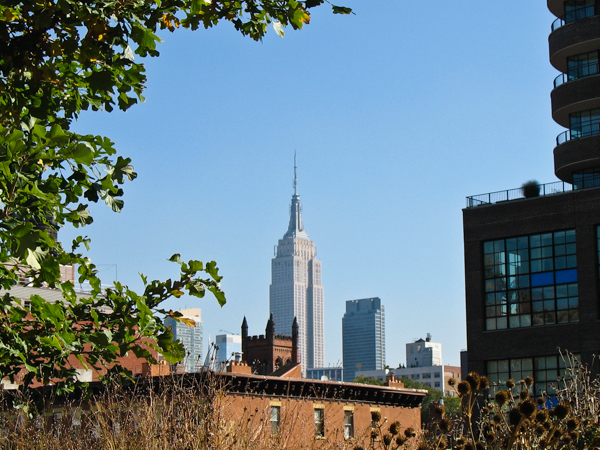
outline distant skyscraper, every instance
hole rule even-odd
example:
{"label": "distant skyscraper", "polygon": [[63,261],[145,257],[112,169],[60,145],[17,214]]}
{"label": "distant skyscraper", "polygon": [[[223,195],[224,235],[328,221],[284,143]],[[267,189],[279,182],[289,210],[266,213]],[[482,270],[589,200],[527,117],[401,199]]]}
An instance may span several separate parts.
{"label": "distant skyscraper", "polygon": [[299,357],[304,375],[307,368],[322,367],[324,363],[324,327],[323,304],[323,288],[321,284],[321,261],[316,258],[316,249],[308,234],[304,230],[301,213],[300,197],[297,193],[296,165],[294,160],[294,193],[292,197],[289,227],[283,238],[278,241],[276,256],[272,260],[272,281],[270,287],[270,313],[274,316],[276,334],[288,335],[296,316],[299,328]]}
{"label": "distant skyscraper", "polygon": [[363,299],[346,301],[346,312],[342,318],[343,358],[343,381],[348,382],[354,381],[356,371],[381,370],[385,365],[385,321],[384,308],[379,297]]}
{"label": "distant skyscraper", "polygon": [[197,308],[179,310],[184,318],[194,321],[197,326],[191,327],[168,316],[164,322],[166,326],[170,326],[174,335],[174,339],[180,340],[185,348],[186,357],[183,361],[186,372],[195,372],[199,371],[202,365],[202,347],[203,339],[202,334],[203,330],[201,316],[201,309]]}
{"label": "distant skyscraper", "polygon": [[217,364],[220,369],[222,364],[228,361],[235,360],[235,354],[241,354],[242,348],[242,339],[240,335],[234,334],[223,334],[215,336],[215,342],[218,348],[217,353]]}

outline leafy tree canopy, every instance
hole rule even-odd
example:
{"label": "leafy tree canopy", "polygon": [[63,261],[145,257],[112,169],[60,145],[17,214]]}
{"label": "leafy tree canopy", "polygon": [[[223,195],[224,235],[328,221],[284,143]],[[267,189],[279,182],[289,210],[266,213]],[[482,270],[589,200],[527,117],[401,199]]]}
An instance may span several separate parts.
{"label": "leafy tree canopy", "polygon": [[356,383],[372,385],[383,386],[384,382],[378,379],[362,375],[357,377],[356,377],[354,381],[352,382]]}
{"label": "leafy tree canopy", "polygon": [[456,416],[461,410],[460,400],[458,397],[444,396],[442,391],[436,389],[424,383],[403,377],[401,380],[406,388],[415,389],[424,389],[428,392],[421,405],[421,411],[422,423],[427,424],[430,419],[430,404],[439,402],[443,398],[446,411],[449,416]]}
{"label": "leafy tree canopy", "polygon": [[[111,289],[102,290],[96,268],[81,252],[80,246],[88,247],[90,239],[80,236],[66,249],[56,240],[58,230],[67,224],[79,227],[93,223],[87,204],[102,201],[117,212],[124,206],[122,184],[137,177],[129,158],[117,156],[113,143],[107,137],[76,134],[69,127],[82,111],[126,109],[141,101],[146,79],[141,57],[158,56],[158,30],[184,28],[195,29],[212,27],[223,21],[231,23],[238,32],[255,40],[262,39],[270,23],[281,36],[286,25],[298,30],[310,21],[310,9],[322,4],[325,0],[94,0],[3,0],[0,6],[0,287],[4,290],[0,302],[0,377],[21,377],[25,389],[35,380],[46,384],[52,380],[59,385],[59,393],[73,389],[77,373],[67,358],[76,357],[86,368],[106,368],[120,376],[129,374],[118,364],[118,358],[130,352],[153,361],[151,349],[158,351],[170,362],[183,358],[183,349],[159,318],[161,314],[178,317],[177,313],[160,309],[164,300],[187,293],[200,298],[209,290],[223,306],[225,298],[219,286],[220,277],[215,262],[183,261],[176,254],[170,259],[181,267],[180,279],[148,282],[143,276],[144,291],[139,294],[118,283]],[[31,307],[27,308],[11,294],[11,288],[24,283],[35,286],[61,289],[65,301],[50,303],[40,295],[31,296]],[[72,282],[60,282],[60,266],[77,265],[79,282],[91,285],[91,296],[77,296]],[[349,14],[351,9],[332,5],[334,13]],[[153,338],[155,343],[148,347],[146,338]]]}

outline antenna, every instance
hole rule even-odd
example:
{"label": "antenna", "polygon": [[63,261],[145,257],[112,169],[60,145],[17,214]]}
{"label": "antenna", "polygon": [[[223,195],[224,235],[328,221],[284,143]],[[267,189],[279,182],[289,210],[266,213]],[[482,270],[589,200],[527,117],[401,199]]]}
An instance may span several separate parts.
{"label": "antenna", "polygon": [[294,195],[297,195],[297,175],[296,156],[296,151],[295,149],[294,156],[294,180],[293,184],[294,190]]}
{"label": "antenna", "polygon": [[234,335],[239,335],[239,333],[234,333],[230,331],[222,329],[218,331],[221,332],[226,332],[227,334]]}

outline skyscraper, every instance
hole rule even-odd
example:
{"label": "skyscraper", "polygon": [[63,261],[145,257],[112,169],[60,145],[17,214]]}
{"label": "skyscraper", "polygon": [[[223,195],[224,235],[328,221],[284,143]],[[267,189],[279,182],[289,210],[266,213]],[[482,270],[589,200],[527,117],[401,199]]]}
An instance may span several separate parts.
{"label": "skyscraper", "polygon": [[221,369],[226,365],[228,361],[236,360],[236,356],[240,358],[242,349],[242,339],[241,335],[228,333],[224,334],[216,335],[215,340],[216,346],[218,347],[217,352],[217,366]]}
{"label": "skyscraper", "polygon": [[384,307],[378,297],[346,301],[346,311],[342,320],[343,356],[343,381],[350,382],[354,380],[356,371],[381,370],[385,365],[385,320]]}
{"label": "skyscraper", "polygon": [[600,334],[599,258],[600,252],[600,88],[599,52],[600,48],[600,2],[596,0],[547,0],[547,6],[556,17],[549,36],[550,62],[561,73],[555,78],[551,94],[553,119],[567,130],[558,135],[553,152],[555,174],[561,181],[545,184],[527,183],[521,188],[467,197],[467,208],[463,210],[464,225],[468,369],[487,375],[492,383],[500,386],[509,379],[520,380],[530,375],[535,379],[534,393],[553,392],[553,386],[566,369],[558,349],[572,351],[586,363],[591,363],[597,353]]}
{"label": "skyscraper", "polygon": [[186,355],[182,362],[186,372],[195,372],[199,371],[203,363],[202,358],[202,345],[203,341],[202,334],[203,330],[201,316],[201,308],[192,308],[179,311],[184,318],[191,320],[195,322],[195,327],[191,327],[168,316],[164,321],[165,325],[171,327],[175,339],[180,340],[184,347]]}
{"label": "skyscraper", "polygon": [[321,284],[321,261],[316,258],[316,248],[304,229],[302,220],[300,198],[297,192],[296,164],[294,159],[294,193],[292,197],[288,230],[278,242],[275,256],[272,260],[272,279],[270,287],[270,313],[274,316],[276,334],[288,335],[296,316],[299,328],[299,357],[304,375],[307,368],[322,367],[324,360],[324,343],[323,288]]}

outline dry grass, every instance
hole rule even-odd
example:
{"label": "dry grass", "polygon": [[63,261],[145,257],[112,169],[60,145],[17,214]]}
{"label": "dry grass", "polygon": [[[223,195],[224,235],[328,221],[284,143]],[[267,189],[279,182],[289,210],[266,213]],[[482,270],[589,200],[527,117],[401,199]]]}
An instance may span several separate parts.
{"label": "dry grass", "polygon": [[[139,385],[126,389],[114,387],[93,398],[89,405],[74,402],[63,405],[60,410],[48,408],[40,415],[28,414],[24,411],[5,408],[0,417],[0,448],[12,450],[38,449],[43,450],[139,450],[211,450],[230,449],[234,450],[329,449],[370,449],[399,448],[395,441],[389,446],[385,446],[382,430],[378,430],[379,435],[376,441],[372,440],[371,431],[348,442],[343,439],[343,430],[334,431],[326,440],[304,439],[300,430],[315,427],[298,410],[288,409],[282,411],[280,431],[275,437],[271,434],[269,410],[245,409],[240,417],[233,417],[231,396],[225,396],[225,390],[209,373],[192,385],[184,384],[174,377],[165,377],[160,386]],[[56,403],[48,399],[48,404]]]}

